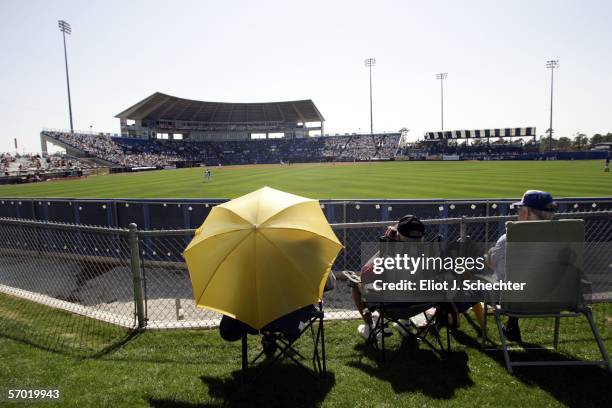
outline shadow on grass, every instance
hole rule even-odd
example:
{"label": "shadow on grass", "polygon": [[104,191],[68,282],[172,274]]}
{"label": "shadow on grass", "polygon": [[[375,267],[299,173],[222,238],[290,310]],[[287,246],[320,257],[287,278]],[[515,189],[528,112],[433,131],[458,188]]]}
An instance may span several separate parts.
{"label": "shadow on grass", "polygon": [[441,359],[438,354],[422,345],[418,345],[415,340],[404,338],[399,348],[386,350],[384,362],[382,359],[382,352],[363,343],[356,345],[355,349],[363,355],[358,362],[349,362],[348,365],[362,371],[368,375],[390,383],[395,393],[421,392],[429,397],[447,400],[453,398],[457,389],[470,387],[475,384],[470,377],[467,354],[463,351],[450,353],[445,359]]}
{"label": "shadow on grass", "polygon": [[[567,406],[587,406],[598,407],[609,406],[612,399],[612,376],[605,368],[596,366],[526,366],[524,367],[513,367],[513,376],[528,386],[540,388],[545,391],[558,401]],[[512,361],[576,361],[576,359],[560,352],[543,347],[539,344],[523,342],[522,346],[529,350],[510,350],[510,357]],[[480,351],[506,369],[505,361],[501,350],[481,350],[479,339],[474,338],[458,330],[455,334],[455,340],[459,343]],[[591,345],[597,349],[594,338]]]}
{"label": "shadow on grass", "polygon": [[0,337],[12,340],[18,343],[24,344],[40,350],[61,354],[66,356],[85,359],[96,358],[100,358],[117,351],[140,335],[140,331],[127,331],[123,334],[112,339],[106,339],[105,346],[102,346],[94,348],[90,345],[85,345],[73,342],[67,342],[59,337],[51,337],[38,335],[37,333],[29,333],[29,337],[20,333],[5,329],[7,327],[0,327]]}
{"label": "shadow on grass", "polygon": [[183,407],[187,408],[202,407],[212,407],[227,406],[231,407],[276,406],[309,407],[320,406],[336,383],[334,374],[329,372],[322,378],[314,379],[294,364],[287,363],[275,366],[255,382],[251,384],[243,385],[240,370],[232,371],[230,378],[221,378],[206,376],[200,377],[206,388],[211,399],[219,402],[196,404],[182,401],[161,399],[149,399],[149,404],[153,407]]}
{"label": "shadow on grass", "polygon": [[112,343],[105,347],[101,350],[95,353],[87,358],[100,358],[112,353],[118,350],[142,334],[144,332],[141,330],[132,330],[128,331],[124,337],[116,340]]}
{"label": "shadow on grass", "polygon": [[54,309],[40,304],[8,295],[0,294],[0,337],[5,338],[43,350],[62,354],[73,357],[79,357],[83,358],[101,356],[119,348],[136,336],[132,330],[82,316],[63,310]]}

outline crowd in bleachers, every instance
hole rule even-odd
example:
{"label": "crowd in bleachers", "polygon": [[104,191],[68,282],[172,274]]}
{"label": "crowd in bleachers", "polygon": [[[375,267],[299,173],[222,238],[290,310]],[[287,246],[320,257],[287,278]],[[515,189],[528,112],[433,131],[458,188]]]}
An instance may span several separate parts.
{"label": "crowd in bleachers", "polygon": [[83,171],[91,170],[92,166],[88,163],[82,162],[77,159],[58,154],[50,155],[46,157],[42,157],[37,154],[0,153],[0,178],[2,178],[3,182],[9,179],[15,179],[21,182],[26,182],[39,181],[56,177],[63,177],[75,174],[82,174]]}
{"label": "crowd in bleachers", "polygon": [[131,144],[125,140],[120,143],[116,143],[117,138],[106,135],[96,135],[61,132],[46,132],[48,136],[52,137],[70,146],[86,153],[90,156],[96,157],[123,167],[162,167],[170,164],[174,162],[182,160],[179,156],[158,149],[156,143],[146,144],[137,143]]}
{"label": "crowd in bleachers", "polygon": [[428,158],[447,156],[458,156],[463,160],[509,160],[534,159],[540,157],[539,145],[531,141],[527,143],[518,142],[470,144],[472,145],[448,143],[435,143],[427,142],[421,143],[417,146],[409,146],[402,149],[401,154],[408,157],[427,159]]}
{"label": "crowd in bleachers", "polygon": [[116,137],[105,135],[75,134],[47,131],[47,135],[90,155],[124,167],[140,167],[147,166],[162,167],[181,162],[197,162],[209,165],[226,164],[250,164],[300,162],[381,160],[394,159],[399,144],[400,134],[325,136],[288,139],[289,138],[224,141],[215,142],[209,141],[193,141],[158,139],[151,140]]}

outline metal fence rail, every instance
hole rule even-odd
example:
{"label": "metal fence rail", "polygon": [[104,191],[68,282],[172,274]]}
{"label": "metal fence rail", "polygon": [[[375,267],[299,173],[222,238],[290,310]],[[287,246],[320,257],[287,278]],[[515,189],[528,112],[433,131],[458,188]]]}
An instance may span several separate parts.
{"label": "metal fence rail", "polygon": [[[92,321],[102,321],[128,329],[143,328],[178,328],[211,327],[218,324],[220,317],[217,313],[195,307],[189,276],[181,253],[194,235],[194,229],[141,231],[133,223],[129,229],[85,226],[13,219],[0,219],[0,292],[87,317]],[[491,216],[430,219],[424,220],[428,240],[439,238],[448,242],[464,238],[492,245],[504,230],[504,223],[516,216]],[[376,241],[393,221],[373,221],[354,223],[333,223],[332,227],[344,246],[333,267],[334,271],[359,270],[361,262],[361,243]],[[581,218],[585,220],[587,249],[612,243],[612,210],[575,213],[559,213],[556,218]],[[612,299],[611,271],[612,254],[599,251],[597,257],[585,258],[585,269],[591,271],[594,284],[594,301],[609,303]],[[351,302],[350,288],[341,280],[336,289],[326,295],[325,302],[327,318],[353,318],[358,317]],[[605,338],[609,337],[612,305],[608,303],[596,317]]]}
{"label": "metal fence rail", "polygon": [[[5,198],[0,198],[0,217],[4,217],[113,227],[128,228],[130,223],[137,223],[139,229],[150,230],[186,229],[199,227],[214,206],[227,201],[227,199],[74,199],[52,198]],[[454,218],[464,216],[470,217],[506,216],[515,212],[511,205],[518,199],[494,198],[483,200],[423,199],[406,200],[396,199],[326,200],[319,200],[324,213],[330,223],[339,223],[381,221],[397,219],[404,214],[412,214],[424,219]],[[556,200],[560,212],[582,212],[612,210],[612,197],[582,197],[580,198],[560,198]]]}

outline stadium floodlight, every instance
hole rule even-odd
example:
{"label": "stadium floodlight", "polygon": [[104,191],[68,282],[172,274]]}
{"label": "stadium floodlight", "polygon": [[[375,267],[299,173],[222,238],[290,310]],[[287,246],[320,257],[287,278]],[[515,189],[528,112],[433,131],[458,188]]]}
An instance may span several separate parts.
{"label": "stadium floodlight", "polygon": [[372,67],[376,65],[376,59],[374,58],[368,58],[364,60],[365,66],[369,68],[369,73],[370,95],[370,125],[371,131],[370,133],[372,136],[373,132],[373,119],[372,98]]}
{"label": "stadium floodlight", "polygon": [[445,129],[444,128],[444,110],[443,105],[443,82],[447,77],[447,73],[438,73],[435,78],[440,80],[441,88],[441,130]]}
{"label": "stadium floodlight", "polygon": [[552,118],[553,116],[553,87],[554,69],[559,67],[559,60],[550,60],[546,62],[546,68],[549,68],[551,71],[551,86],[550,91],[551,89],[550,100],[550,122],[548,131],[549,135],[549,152],[552,151],[552,146],[553,124]]}
{"label": "stadium floodlight", "polygon": [[71,104],[71,99],[69,79],[66,43],[66,34],[71,35],[71,28],[70,24],[63,20],[58,20],[58,27],[62,33],[64,50],[65,62],[66,80],[67,84],[68,102],[69,113],[70,123],[70,132],[74,134],[73,124]]}

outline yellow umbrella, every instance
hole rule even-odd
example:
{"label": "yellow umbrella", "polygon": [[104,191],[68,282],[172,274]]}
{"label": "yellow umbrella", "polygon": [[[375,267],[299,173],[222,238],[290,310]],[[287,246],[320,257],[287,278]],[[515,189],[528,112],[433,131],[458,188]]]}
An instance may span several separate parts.
{"label": "yellow umbrella", "polygon": [[246,195],[214,207],[183,253],[188,267],[197,306],[211,309],[232,317],[258,329],[278,318],[304,306],[318,302],[322,297],[324,286],[332,265],[342,246],[333,232],[321,210],[318,201],[265,187]]}

